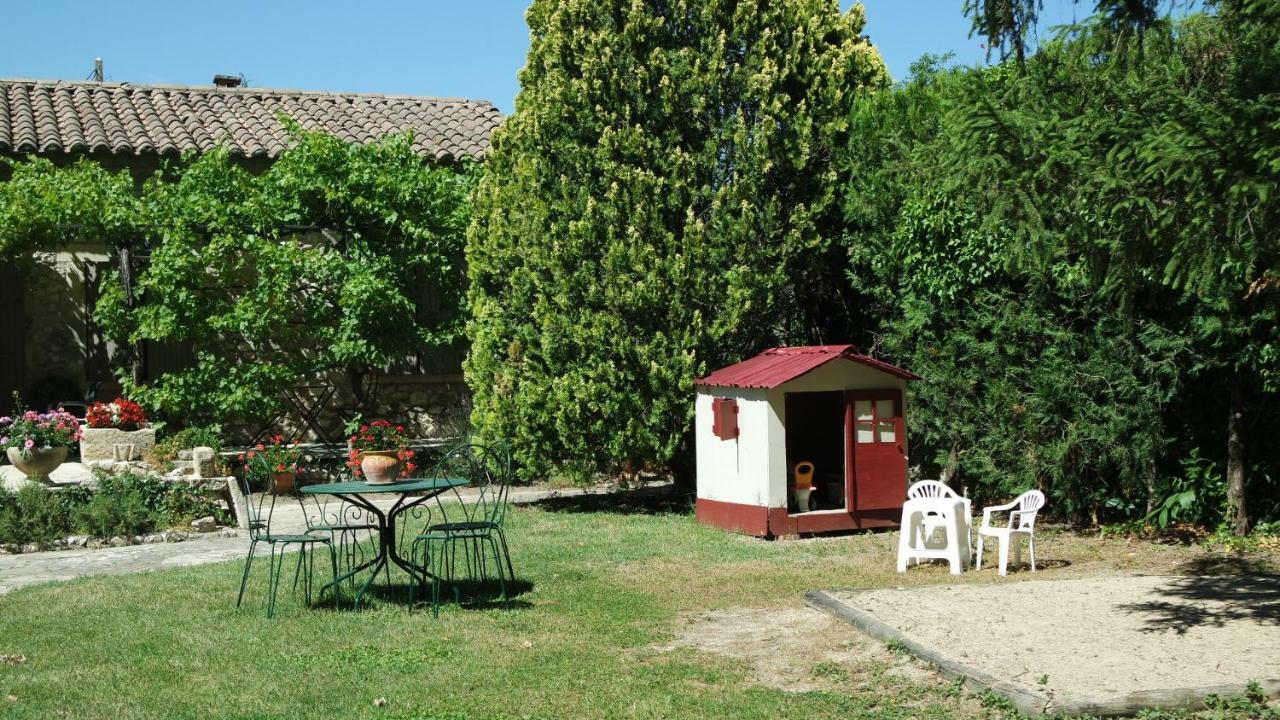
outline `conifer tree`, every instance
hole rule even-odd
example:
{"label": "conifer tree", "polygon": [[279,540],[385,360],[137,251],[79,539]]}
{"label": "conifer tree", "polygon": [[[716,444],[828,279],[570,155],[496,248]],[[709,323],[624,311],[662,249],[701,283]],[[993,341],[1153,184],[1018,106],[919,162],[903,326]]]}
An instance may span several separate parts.
{"label": "conifer tree", "polygon": [[477,192],[468,244],[472,347],[465,371],[476,398],[473,419],[482,436],[508,438],[529,476],[557,467],[580,476],[616,462],[666,463],[675,456],[691,424],[693,380],[712,367],[782,341],[811,339],[822,318],[801,292],[838,249],[833,150],[844,143],[850,95],[886,84],[885,66],[862,32],[864,17],[860,5],[843,14],[836,0],[536,0],[528,12],[532,41],[514,112],[497,133]]}

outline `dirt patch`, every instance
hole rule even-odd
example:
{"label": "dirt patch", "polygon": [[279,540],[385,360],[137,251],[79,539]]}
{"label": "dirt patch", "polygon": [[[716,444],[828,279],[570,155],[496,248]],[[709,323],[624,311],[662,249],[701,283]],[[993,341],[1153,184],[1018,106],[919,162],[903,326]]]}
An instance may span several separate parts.
{"label": "dirt patch", "polygon": [[1280,681],[1280,577],[1252,575],[1215,576],[1132,576],[850,592],[828,592],[831,596],[900,631],[912,641],[991,676],[1046,695],[1098,702],[1118,700],[1139,692],[1241,685],[1250,681]]}
{"label": "dirt patch", "polygon": [[749,608],[737,607],[714,611],[685,619],[675,641],[659,650],[690,648],[746,663],[758,684],[787,691],[804,692],[820,690],[856,690],[886,677],[914,682],[938,682],[939,678],[928,666],[905,654],[892,652],[882,643],[859,633],[829,615],[807,608]]}

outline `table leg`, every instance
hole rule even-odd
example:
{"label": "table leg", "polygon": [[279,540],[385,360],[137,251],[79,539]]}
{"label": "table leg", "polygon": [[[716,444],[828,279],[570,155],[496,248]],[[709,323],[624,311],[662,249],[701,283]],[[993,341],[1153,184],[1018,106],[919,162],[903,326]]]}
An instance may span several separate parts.
{"label": "table leg", "polygon": [[405,571],[410,577],[411,584],[417,580],[425,584],[433,581],[434,577],[428,570],[415,566],[411,560],[406,560],[399,554],[396,539],[396,524],[401,514],[424,503],[440,493],[435,493],[417,498],[412,502],[397,502],[388,514],[387,527],[387,551],[390,561]]}
{"label": "table leg", "polygon": [[398,566],[410,575],[411,582],[416,578],[425,584],[434,580],[434,576],[426,569],[417,567],[398,553],[396,533],[397,520],[402,513],[420,505],[446,490],[442,489],[427,495],[417,496],[408,501],[408,496],[402,496],[386,514],[360,494],[343,495],[347,501],[365,510],[373,517],[377,519],[378,529],[377,553],[375,557],[344,573],[322,587],[321,593],[328,589],[336,594],[342,582],[366,570],[371,569],[369,575],[356,591],[353,606],[357,607],[380,571],[386,570],[389,578],[391,565]]}

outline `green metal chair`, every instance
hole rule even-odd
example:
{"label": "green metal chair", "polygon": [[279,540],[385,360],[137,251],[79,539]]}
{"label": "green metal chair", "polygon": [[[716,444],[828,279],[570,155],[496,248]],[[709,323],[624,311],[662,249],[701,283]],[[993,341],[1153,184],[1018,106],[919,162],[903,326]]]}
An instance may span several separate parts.
{"label": "green metal chair", "polygon": [[278,498],[273,475],[265,472],[268,484],[266,492],[253,496],[248,473],[241,480],[249,516],[250,544],[236,606],[241,607],[254,556],[259,543],[267,544],[270,549],[268,580],[268,594],[267,617],[273,617],[280,579],[282,574],[286,552],[289,546],[298,546],[298,559],[294,574],[293,588],[296,592],[300,578],[304,586],[306,601],[310,603],[312,594],[314,553],[317,545],[322,545],[328,548],[335,582],[333,588],[334,603],[336,609],[338,601],[336,582],[338,575],[337,558],[331,538],[321,535],[280,533],[273,530],[272,523]]}
{"label": "green metal chair", "polygon": [[[509,501],[508,497],[511,478],[510,451],[504,446],[488,446],[467,444],[449,450],[431,472],[434,477],[466,477],[469,481],[465,494],[454,491],[454,501],[447,512],[439,495],[436,500],[444,521],[430,525],[414,539],[410,556],[417,567],[431,575],[433,616],[438,617],[441,591],[445,583],[455,584],[458,573],[458,550],[462,550],[467,577],[483,584],[489,579],[489,559],[491,554],[503,601],[509,607],[508,582],[514,583],[515,577],[503,525]],[[411,607],[426,576],[412,572],[410,598]],[[459,588],[454,584],[455,601],[461,601]]]}
{"label": "green metal chair", "polygon": [[[307,533],[327,535],[337,555],[340,571],[345,573],[366,561],[366,544],[361,540],[370,540],[376,544],[380,525],[370,518],[367,511],[343,499],[326,495],[314,494],[298,498],[303,507]],[[353,573],[347,580],[353,588],[357,579]],[[387,580],[390,584],[390,572],[388,568]]]}

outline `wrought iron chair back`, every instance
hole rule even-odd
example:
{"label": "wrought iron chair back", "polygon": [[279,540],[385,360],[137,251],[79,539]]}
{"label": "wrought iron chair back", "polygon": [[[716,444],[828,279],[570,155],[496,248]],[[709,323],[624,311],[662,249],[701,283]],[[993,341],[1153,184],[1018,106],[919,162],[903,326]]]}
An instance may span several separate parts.
{"label": "wrought iron chair back", "polygon": [[476,444],[466,444],[451,448],[433,469],[432,475],[436,477],[462,477],[468,480],[466,497],[455,491],[455,499],[458,506],[451,517],[441,505],[441,511],[450,522],[488,523],[497,526],[502,526],[507,511],[510,480],[510,453],[505,445],[488,446]]}
{"label": "wrought iron chair back", "polygon": [[272,535],[272,522],[278,496],[275,484],[275,476],[271,473],[266,473],[267,479],[267,486],[264,491],[255,495],[251,486],[251,474],[246,472],[240,480],[244,494],[249,517],[249,528],[251,540],[258,541],[269,539]]}
{"label": "wrought iron chair back", "polygon": [[[275,475],[266,464],[255,462],[255,466],[266,478],[265,492],[254,495],[251,481],[255,473],[246,472],[241,479],[249,523],[250,544],[236,602],[238,608],[243,601],[257,544],[264,543],[269,546],[267,617],[273,617],[279,582],[283,573],[285,547],[299,547],[293,585],[296,590],[301,579],[308,603],[312,594],[313,562],[315,545],[322,545],[328,548],[335,586],[337,577],[337,559],[330,539],[306,534],[277,533],[272,527],[277,501],[282,497],[278,491]],[[337,588],[333,587],[334,601],[337,604]]]}
{"label": "wrought iron chair back", "polygon": [[359,507],[340,497],[320,494],[307,495],[302,501],[306,526],[308,530],[327,530],[337,527],[357,525],[363,527],[373,522],[367,510]]}
{"label": "wrought iron chair back", "polygon": [[[468,578],[485,583],[491,568],[495,570],[502,598],[509,606],[508,585],[515,577],[503,524],[509,503],[509,490],[512,477],[510,449],[505,444],[493,445],[466,444],[450,449],[433,468],[431,475],[438,478],[467,478],[468,484],[466,495],[455,490],[455,503],[447,509],[439,494],[436,498],[443,522],[427,525],[426,531],[416,537],[411,547],[411,557],[419,558],[420,573],[413,576],[411,603],[420,584],[431,583],[433,613],[438,616],[440,594],[444,583],[453,584],[459,571],[457,557],[462,556],[462,569]],[[460,588],[456,583],[453,588],[456,601],[461,601]]]}

